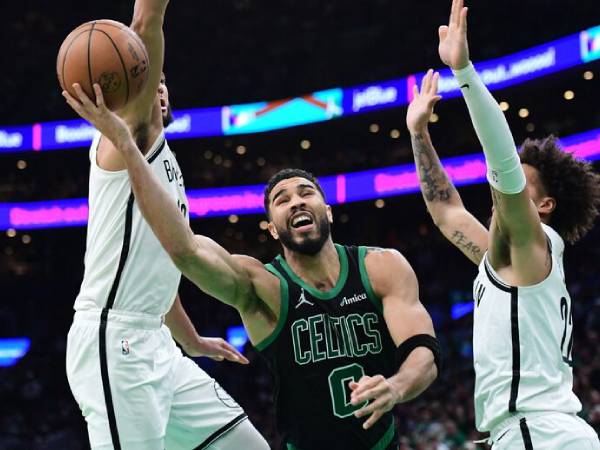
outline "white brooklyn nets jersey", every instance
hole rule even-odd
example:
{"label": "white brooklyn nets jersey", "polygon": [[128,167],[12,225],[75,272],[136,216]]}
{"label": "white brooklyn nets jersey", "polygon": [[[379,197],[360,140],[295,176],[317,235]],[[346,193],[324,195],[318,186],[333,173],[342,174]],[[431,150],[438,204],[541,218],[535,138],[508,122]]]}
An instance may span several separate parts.
{"label": "white brooklyn nets jersey", "polygon": [[474,283],[474,326],[473,341],[474,363],[476,376],[475,395],[476,426],[481,431],[489,431],[501,421],[516,412],[549,411],[571,413],[577,413],[581,408],[581,403],[572,391],[573,384],[572,365],[573,329],[571,300],[565,286],[563,262],[564,243],[560,236],[549,226],[543,225],[552,255],[552,270],[545,280],[533,286],[521,287],[509,286],[502,281],[489,264],[486,253],[479,267],[479,273]]}
{"label": "white brooklyn nets jersey", "polygon": [[[100,135],[95,137],[90,150],[89,209],[84,278],[74,306],[76,310],[84,310],[109,308],[158,315],[168,312],[176,295],[181,275],[141,214],[133,195],[127,171],[107,171],[98,167],[96,156]],[[162,133],[145,156],[152,170],[184,215],[188,218],[188,205],[182,176],[179,166]]]}

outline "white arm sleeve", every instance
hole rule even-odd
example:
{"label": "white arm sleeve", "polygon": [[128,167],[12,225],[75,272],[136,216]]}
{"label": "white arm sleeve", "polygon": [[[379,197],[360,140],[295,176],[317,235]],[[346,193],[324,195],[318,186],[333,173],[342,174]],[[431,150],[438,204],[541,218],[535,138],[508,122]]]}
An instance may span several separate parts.
{"label": "white arm sleeve", "polygon": [[468,108],[475,131],[483,147],[487,165],[487,177],[490,184],[497,190],[506,194],[515,194],[523,191],[526,184],[525,177],[509,126],[503,113],[495,100],[481,80],[473,66],[471,62],[467,67],[453,72],[460,86]]}

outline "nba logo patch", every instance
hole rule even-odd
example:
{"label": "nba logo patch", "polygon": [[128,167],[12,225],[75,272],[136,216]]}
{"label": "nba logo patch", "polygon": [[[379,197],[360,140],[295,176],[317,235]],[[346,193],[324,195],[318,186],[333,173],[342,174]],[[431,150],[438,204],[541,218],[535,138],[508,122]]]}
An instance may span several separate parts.
{"label": "nba logo patch", "polygon": [[127,355],[131,352],[130,351],[128,340],[122,340],[121,343],[122,353],[123,355]]}

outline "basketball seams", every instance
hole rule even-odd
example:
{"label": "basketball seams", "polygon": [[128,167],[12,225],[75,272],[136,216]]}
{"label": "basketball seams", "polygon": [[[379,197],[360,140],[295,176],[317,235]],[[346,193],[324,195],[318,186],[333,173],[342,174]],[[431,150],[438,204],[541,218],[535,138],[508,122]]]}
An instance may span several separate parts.
{"label": "basketball seams", "polygon": [[[56,67],[56,71],[62,88],[75,95],[68,86],[77,82],[81,84],[82,88],[90,97],[94,98],[93,84],[101,82],[103,87],[108,89],[105,93],[108,104],[112,104],[111,109],[119,109],[127,105],[141,93],[147,81],[147,75],[148,53],[140,37],[128,26],[117,22],[103,19],[86,22],[72,31],[60,47]],[[98,30],[100,34],[93,33]],[[125,80],[123,87],[123,76]]]}
{"label": "basketball seams", "polygon": [[96,22],[94,21],[89,31],[88,44],[87,48],[88,48],[88,70],[90,89],[90,91],[93,95],[94,91],[93,86],[93,81],[91,65],[91,51],[92,37],[94,29]]}
{"label": "basketball seams", "polygon": [[105,31],[98,28],[94,31],[100,32],[108,38],[117,54],[121,63],[122,68],[125,76],[126,88],[126,97],[125,102],[123,106],[127,105],[129,98],[129,83],[128,72],[123,58],[120,52],[118,47],[113,40],[109,34]]}
{"label": "basketball seams", "polygon": [[68,87],[64,84],[65,82],[64,71],[69,51],[78,38],[82,35],[88,32],[90,30],[84,30],[79,33],[72,38],[64,52],[63,59],[62,57],[61,78],[62,83],[61,87],[66,90],[69,91]]}
{"label": "basketball seams", "polygon": [[[139,35],[129,27],[123,24],[117,24],[110,22],[102,22],[98,25],[104,25],[113,27],[118,29],[129,34],[133,39],[132,39],[144,55],[146,61],[148,66],[150,65],[149,56],[146,49],[144,44]],[[147,81],[147,76],[144,81],[144,85]]]}

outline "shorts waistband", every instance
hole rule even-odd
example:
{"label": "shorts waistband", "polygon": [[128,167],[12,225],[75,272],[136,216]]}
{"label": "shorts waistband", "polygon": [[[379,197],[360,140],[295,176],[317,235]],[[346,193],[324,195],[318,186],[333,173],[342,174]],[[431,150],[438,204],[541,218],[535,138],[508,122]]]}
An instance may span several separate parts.
{"label": "shorts waistband", "polygon": [[[156,329],[160,329],[164,322],[164,316],[135,312],[112,309],[108,311],[108,323],[111,325],[122,326],[130,328],[145,329],[149,330]],[[102,310],[98,309],[80,310],[75,312],[74,318],[74,322],[84,321],[100,323]]]}
{"label": "shorts waistband", "polygon": [[494,442],[503,434],[508,430],[516,426],[519,426],[521,419],[526,419],[527,421],[531,421],[538,417],[555,414],[557,413],[554,411],[542,411],[538,412],[518,412],[505,419],[500,422],[491,430],[490,435],[490,440]]}

